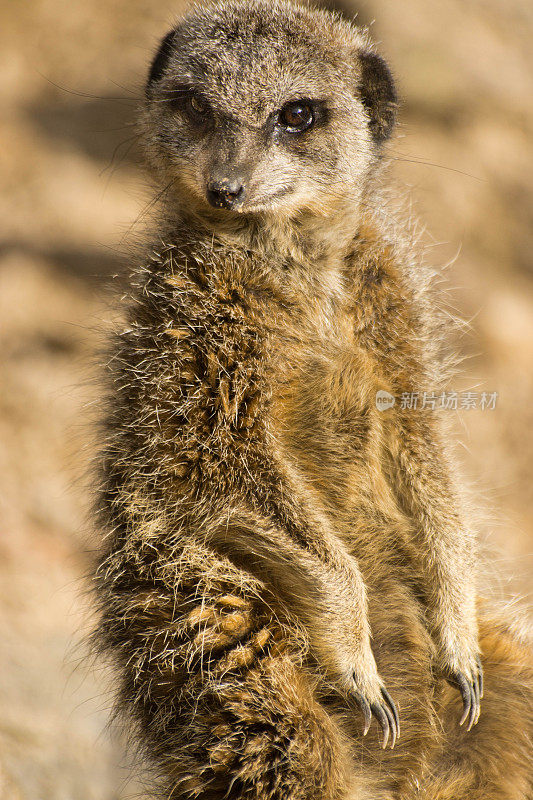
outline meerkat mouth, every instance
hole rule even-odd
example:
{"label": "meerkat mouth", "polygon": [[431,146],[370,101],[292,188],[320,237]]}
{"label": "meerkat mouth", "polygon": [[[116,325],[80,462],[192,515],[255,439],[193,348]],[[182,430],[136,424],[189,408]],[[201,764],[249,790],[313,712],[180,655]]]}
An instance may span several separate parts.
{"label": "meerkat mouth", "polygon": [[274,203],[279,200],[293,193],[293,189],[289,187],[283,187],[268,195],[255,201],[252,200],[234,209],[239,213],[254,213],[262,211],[272,210]]}

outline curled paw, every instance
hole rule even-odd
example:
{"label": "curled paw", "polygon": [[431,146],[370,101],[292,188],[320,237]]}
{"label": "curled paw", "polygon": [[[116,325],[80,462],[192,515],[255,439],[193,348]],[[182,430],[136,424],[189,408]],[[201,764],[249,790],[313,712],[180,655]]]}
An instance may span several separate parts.
{"label": "curled paw", "polygon": [[358,689],[354,689],[352,693],[353,698],[363,713],[364,721],[363,735],[367,734],[372,721],[372,717],[376,718],[381,728],[383,735],[382,748],[385,749],[390,739],[390,749],[394,748],[396,741],[400,734],[400,729],[399,714],[396,706],[390,695],[384,687],[381,687],[379,699],[371,701]]}
{"label": "curled paw", "polygon": [[483,671],[480,659],[476,657],[475,667],[470,678],[463,671],[449,669],[445,671],[445,678],[453,687],[458,689],[462,697],[463,703],[463,712],[459,724],[462,725],[466,722],[468,732],[478,722],[480,714],[480,702],[483,695]]}

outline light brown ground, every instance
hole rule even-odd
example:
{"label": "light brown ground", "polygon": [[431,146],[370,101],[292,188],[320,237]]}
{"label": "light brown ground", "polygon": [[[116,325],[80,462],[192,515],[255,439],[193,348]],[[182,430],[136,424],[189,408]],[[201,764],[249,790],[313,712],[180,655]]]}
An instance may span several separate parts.
{"label": "light brown ground", "polygon": [[[86,428],[95,392],[90,383],[98,329],[111,315],[105,295],[112,275],[123,270],[124,254],[142,223],[128,229],[149,199],[127,143],[112,160],[114,146],[129,137],[135,98],[153,47],[180,7],[166,0],[84,0],[27,0],[23,3],[3,2],[0,23],[0,182],[0,779],[0,800],[107,800],[137,796],[138,788],[126,781],[127,769],[121,743],[103,730],[108,717],[104,675],[79,666],[79,644],[88,623],[80,578],[86,567],[84,517],[88,495],[83,476],[91,450]],[[405,103],[394,151],[398,181],[411,191],[435,242],[433,262],[445,263],[460,251],[448,273],[458,314],[473,320],[471,334],[457,345],[469,359],[453,388],[500,392],[496,411],[464,411],[456,417],[467,469],[488,519],[482,530],[491,552],[490,568],[504,587],[527,595],[533,572],[532,448],[533,442],[533,215],[529,146],[533,133],[533,73],[528,53],[533,32],[533,7],[525,0],[360,0],[360,19],[366,23],[375,18],[374,34],[394,66]]]}

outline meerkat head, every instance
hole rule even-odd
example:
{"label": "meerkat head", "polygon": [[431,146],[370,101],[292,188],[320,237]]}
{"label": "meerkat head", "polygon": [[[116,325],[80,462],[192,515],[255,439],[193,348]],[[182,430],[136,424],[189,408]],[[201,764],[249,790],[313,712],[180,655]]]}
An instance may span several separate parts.
{"label": "meerkat head", "polygon": [[383,144],[393,129],[397,97],[388,65],[374,51],[366,33],[329,12],[300,6],[287,0],[226,0],[201,8],[197,7],[174,29],[165,36],[151,66],[146,89],[146,102],[142,117],[149,160],[167,186],[188,206],[207,213],[214,207],[224,214],[257,214],[263,212],[292,215],[308,210],[326,214],[333,200],[360,198]]}

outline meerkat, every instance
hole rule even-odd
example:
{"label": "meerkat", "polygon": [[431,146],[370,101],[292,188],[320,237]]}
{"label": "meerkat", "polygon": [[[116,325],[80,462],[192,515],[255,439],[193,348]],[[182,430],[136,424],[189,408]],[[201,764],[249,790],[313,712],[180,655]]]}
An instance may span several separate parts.
{"label": "meerkat", "polygon": [[395,396],[435,386],[442,370],[440,318],[412,239],[389,221],[379,189],[385,142],[392,133],[398,102],[391,72],[363,30],[334,14],[280,0],[229,0],[195,8],[164,38],[150,68],[140,125],[161,205],[153,242],[132,278],[124,327],[112,336],[98,512],[107,536],[94,574],[101,617],[95,641],[114,661],[119,677],[118,705],[135,726],[137,741],[155,768],[154,792],[173,799],[326,800],[531,798],[533,661],[528,639],[498,615],[485,611],[476,589],[476,546],[437,411],[375,406],[378,391]]}

